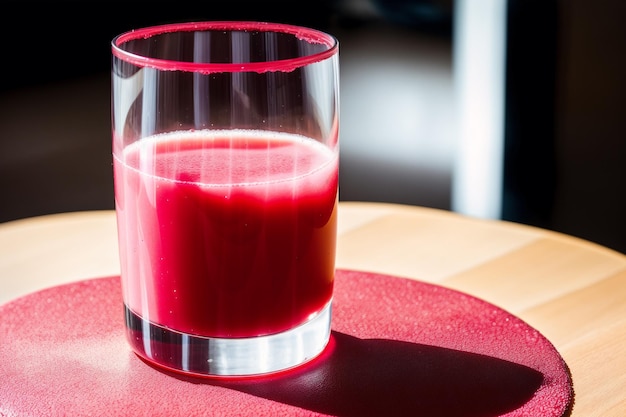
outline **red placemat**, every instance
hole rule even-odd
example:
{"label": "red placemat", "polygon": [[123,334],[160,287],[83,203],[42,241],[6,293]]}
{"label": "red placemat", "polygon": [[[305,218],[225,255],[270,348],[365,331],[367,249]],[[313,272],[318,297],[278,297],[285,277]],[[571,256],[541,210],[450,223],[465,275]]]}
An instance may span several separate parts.
{"label": "red placemat", "polygon": [[294,370],[263,377],[251,377],[239,380],[189,378],[157,370],[134,355],[126,344],[119,277],[92,279],[39,291],[0,306],[0,415],[17,416],[93,415],[164,416],[228,415],[247,416],[284,415],[310,416],[323,415],[348,416],[564,416],[570,413],[573,401],[572,381],[566,364],[551,343],[535,329],[498,307],[460,292],[413,280],[365,272],[338,270],[333,305],[332,337],[328,347],[318,358]]}

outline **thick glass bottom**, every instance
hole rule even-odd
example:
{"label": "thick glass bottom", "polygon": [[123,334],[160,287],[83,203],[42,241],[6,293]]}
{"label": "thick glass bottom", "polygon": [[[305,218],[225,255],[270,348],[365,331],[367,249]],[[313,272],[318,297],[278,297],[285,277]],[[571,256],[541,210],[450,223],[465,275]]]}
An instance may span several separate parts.
{"label": "thick glass bottom", "polygon": [[128,341],[136,353],[154,364],[179,372],[204,376],[245,376],[270,373],[288,369],[307,362],[320,354],[328,343],[330,335],[331,303],[329,302],[322,311],[305,323],[297,327],[281,333],[249,338],[224,338],[202,337],[178,332],[152,323],[143,319],[125,306],[125,316]]}

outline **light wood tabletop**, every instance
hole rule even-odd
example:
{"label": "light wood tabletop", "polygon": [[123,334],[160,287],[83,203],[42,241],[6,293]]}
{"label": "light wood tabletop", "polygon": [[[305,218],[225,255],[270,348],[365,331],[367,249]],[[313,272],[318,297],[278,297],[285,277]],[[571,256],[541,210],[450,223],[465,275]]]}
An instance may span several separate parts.
{"label": "light wood tabletop", "polygon": [[[626,416],[626,268],[626,255],[584,240],[545,230],[506,222],[476,219],[437,209],[381,203],[340,202],[337,268],[376,272],[415,279],[459,290],[489,302],[517,316],[539,331],[552,342],[570,368],[576,398],[571,416]],[[90,211],[43,216],[0,224],[0,304],[41,289],[79,280],[119,274],[115,215],[113,211]]]}

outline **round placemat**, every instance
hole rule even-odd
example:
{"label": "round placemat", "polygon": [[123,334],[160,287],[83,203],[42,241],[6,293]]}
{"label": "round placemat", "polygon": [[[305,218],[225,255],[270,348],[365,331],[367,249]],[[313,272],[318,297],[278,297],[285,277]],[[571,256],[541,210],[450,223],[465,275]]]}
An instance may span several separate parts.
{"label": "round placemat", "polygon": [[116,416],[209,416],[214,415],[255,416],[278,415],[309,416],[485,416],[564,416],[569,414],[573,403],[572,381],[566,364],[552,344],[534,328],[502,309],[475,297],[440,286],[403,278],[361,271],[338,270],[336,276],[331,339],[327,348],[319,357],[296,369],[268,376],[237,379],[187,377],[154,368],[130,351],[125,339],[119,277],[96,278],[42,290],[0,306],[0,415],[19,416],[101,415]]}

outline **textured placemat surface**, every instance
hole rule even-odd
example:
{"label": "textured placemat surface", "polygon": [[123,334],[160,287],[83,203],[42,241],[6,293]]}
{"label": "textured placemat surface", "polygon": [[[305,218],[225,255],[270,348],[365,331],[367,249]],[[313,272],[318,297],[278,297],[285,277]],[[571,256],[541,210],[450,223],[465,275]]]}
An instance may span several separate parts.
{"label": "textured placemat surface", "polygon": [[573,400],[572,381],[566,365],[559,353],[545,337],[526,323],[500,308],[471,296],[439,286],[398,277],[358,271],[337,270],[331,342],[318,358],[294,370],[263,377],[205,379],[191,378],[162,371],[144,362],[131,352],[124,337],[123,312],[119,277],[95,278],[39,291],[0,306],[0,415],[17,416],[98,415],[121,416],[231,415],[242,416],[286,415],[307,416],[327,415],[342,416],[563,416],[569,414]]}

